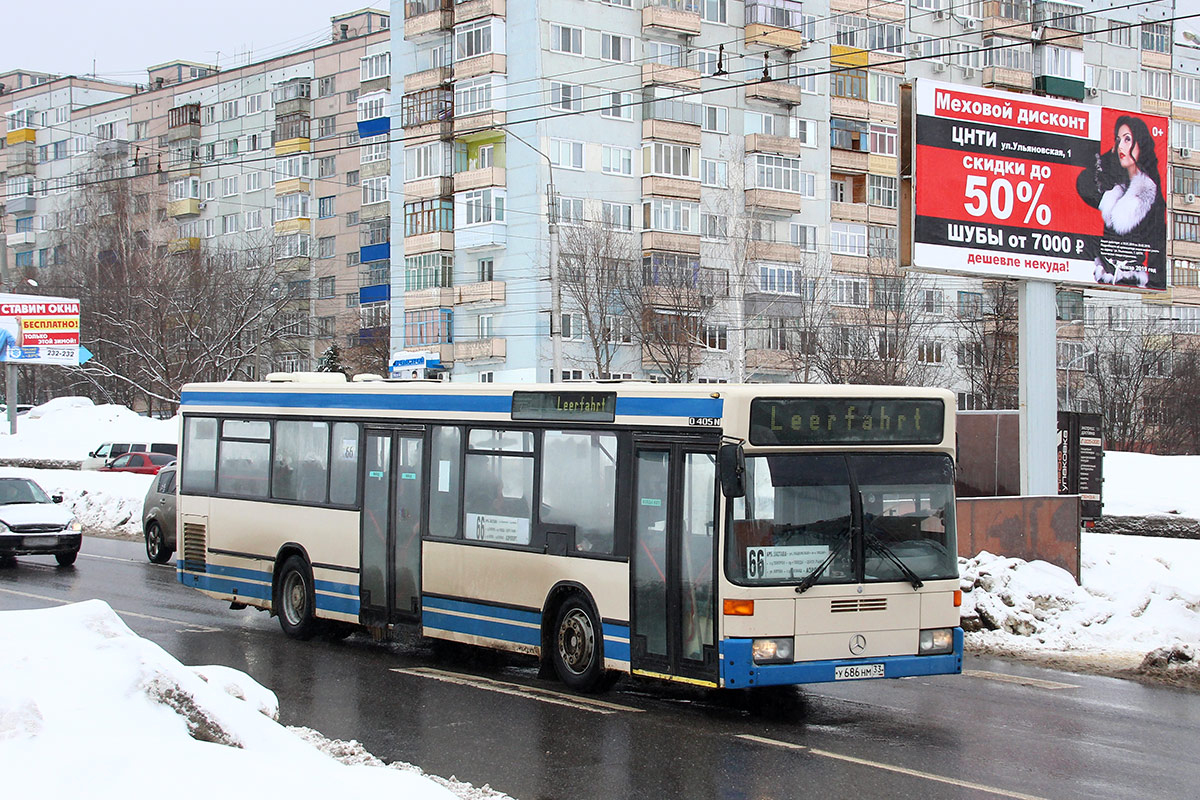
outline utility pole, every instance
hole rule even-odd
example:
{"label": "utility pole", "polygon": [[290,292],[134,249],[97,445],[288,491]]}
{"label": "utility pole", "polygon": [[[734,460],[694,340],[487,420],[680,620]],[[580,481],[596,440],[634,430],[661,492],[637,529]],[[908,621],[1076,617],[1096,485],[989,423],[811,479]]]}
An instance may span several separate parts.
{"label": "utility pole", "polygon": [[[4,361],[5,374],[7,414],[9,425],[9,433],[14,436],[17,432],[17,392],[18,368],[16,362]],[[7,234],[2,218],[0,218],[0,290],[11,290],[13,285],[9,275],[7,259]]]}

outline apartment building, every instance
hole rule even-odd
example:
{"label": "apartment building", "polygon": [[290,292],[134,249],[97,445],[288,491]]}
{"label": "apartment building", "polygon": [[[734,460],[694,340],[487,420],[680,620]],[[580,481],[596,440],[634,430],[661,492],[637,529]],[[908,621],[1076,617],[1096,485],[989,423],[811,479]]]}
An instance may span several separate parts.
{"label": "apartment building", "polygon": [[149,68],[146,85],[134,87],[93,80],[16,72],[1,76],[0,110],[6,119],[4,220],[10,267],[24,269],[54,268],[56,236],[80,201],[84,170],[105,158],[105,178],[126,178],[139,186],[147,208],[161,208],[167,249],[170,254],[272,248],[293,321],[289,341],[252,372],[308,370],[334,342],[355,367],[379,368],[386,353],[387,309],[369,305],[388,271],[388,165],[386,144],[390,49],[389,14],[371,8],[332,17],[328,43],[264,61],[223,69],[195,62],[175,61]]}
{"label": "apartment building", "polygon": [[[630,331],[640,326],[679,327],[657,311],[691,319],[679,329],[699,346],[686,355],[689,380],[804,380],[796,359],[810,346],[796,320],[823,303],[820,325],[846,337],[846,356],[863,321],[899,291],[895,270],[899,205],[897,96],[902,82],[921,77],[1171,116],[1171,288],[1162,296],[1067,289],[1059,299],[1065,338],[1116,313],[1168,314],[1189,331],[1197,322],[1196,266],[1200,255],[1200,102],[1196,50],[1176,41],[1176,3],[1044,2],[1037,0],[565,0],[533,6],[496,0],[412,0],[392,6],[405,25],[393,35],[393,164],[404,193],[393,194],[392,237],[396,251],[390,291],[393,350],[433,352],[454,379],[516,381],[600,377],[668,378],[652,347]],[[699,289],[695,309],[648,302],[640,318],[616,307],[604,325],[613,356],[602,370],[587,335],[589,309],[574,304],[555,268],[574,230],[596,225],[630,240],[645,283],[660,295],[673,283]],[[923,275],[919,297],[906,299],[908,329],[922,331],[911,352],[947,385],[958,386],[963,407],[977,405],[963,374],[970,356],[954,343],[960,312],[982,303],[984,282],[964,277]],[[891,334],[881,330],[874,345],[881,354],[892,350]]]}

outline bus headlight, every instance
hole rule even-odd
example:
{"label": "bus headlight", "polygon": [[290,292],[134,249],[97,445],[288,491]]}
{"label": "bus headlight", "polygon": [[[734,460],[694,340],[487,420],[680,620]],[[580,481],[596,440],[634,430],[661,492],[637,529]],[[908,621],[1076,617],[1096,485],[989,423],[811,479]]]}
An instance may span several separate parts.
{"label": "bus headlight", "polygon": [[756,664],[779,663],[792,663],[794,659],[794,641],[792,637],[782,637],[778,638],[772,638],[754,639],[752,643],[752,652],[753,660]]}
{"label": "bus headlight", "polygon": [[954,644],[953,630],[948,628],[930,629],[920,631],[919,640],[919,655],[943,654],[952,652]]}
{"label": "bus headlight", "polygon": [[76,520],[72,520],[67,527],[66,530],[71,533],[82,533],[82,526],[80,522]]}

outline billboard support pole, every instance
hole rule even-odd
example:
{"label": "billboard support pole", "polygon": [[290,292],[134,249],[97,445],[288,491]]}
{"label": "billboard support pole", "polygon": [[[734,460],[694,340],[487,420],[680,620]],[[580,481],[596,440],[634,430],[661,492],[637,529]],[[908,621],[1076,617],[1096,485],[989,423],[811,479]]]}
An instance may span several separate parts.
{"label": "billboard support pole", "polygon": [[9,433],[14,436],[17,432],[17,397],[18,365],[13,362],[5,362],[7,416],[9,421]]}
{"label": "billboard support pole", "polygon": [[1057,441],[1056,338],[1054,334],[1056,319],[1056,288],[1054,282],[1025,279],[1018,282],[1019,315],[1018,330],[1021,493],[1026,496],[1056,495],[1058,491],[1056,468]]}

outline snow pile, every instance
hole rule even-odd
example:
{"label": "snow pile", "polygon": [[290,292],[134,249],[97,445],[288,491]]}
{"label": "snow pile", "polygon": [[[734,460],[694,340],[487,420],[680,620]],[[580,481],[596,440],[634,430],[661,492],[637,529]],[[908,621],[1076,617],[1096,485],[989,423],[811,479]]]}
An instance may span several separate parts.
{"label": "snow pile", "polygon": [[145,496],[155,476],[126,473],[107,473],[62,469],[46,470],[0,467],[0,477],[26,477],[36,481],[49,495],[62,494],[65,507],[69,508],[83,526],[85,533],[115,533],[133,536],[141,536],[141,518]]}
{"label": "snow pile", "polygon": [[179,419],[159,420],[142,416],[121,405],[94,405],[90,399],[79,397],[63,397],[47,402],[18,417],[16,437],[8,433],[7,417],[0,418],[0,458],[23,458],[49,460],[80,461],[102,443],[117,441],[146,442],[177,442],[179,438]]}
{"label": "snow pile", "polygon": [[1132,667],[1141,664],[1144,670],[1200,675],[1195,654],[1200,652],[1200,541],[1107,535],[1085,532],[1082,538],[1082,585],[1076,585],[1069,573],[1045,562],[1007,558],[984,552],[970,559],[960,559],[961,584],[964,591],[962,614],[969,649],[1028,655],[1054,653],[1103,653]]}
{"label": "snow pile", "polygon": [[[0,766],[6,797],[92,797],[109,792],[134,797],[152,797],[166,792],[183,800],[243,794],[247,787],[269,785],[271,794],[290,796],[404,797],[410,800],[453,800],[456,794],[411,770],[385,768],[369,763],[346,765],[324,750],[346,749],[315,736],[318,747],[278,724],[276,696],[241,672],[221,667],[186,668],[158,646],[135,635],[104,602],[95,600],[63,607],[0,613],[0,675]],[[178,780],[182,764],[200,780]]]}

